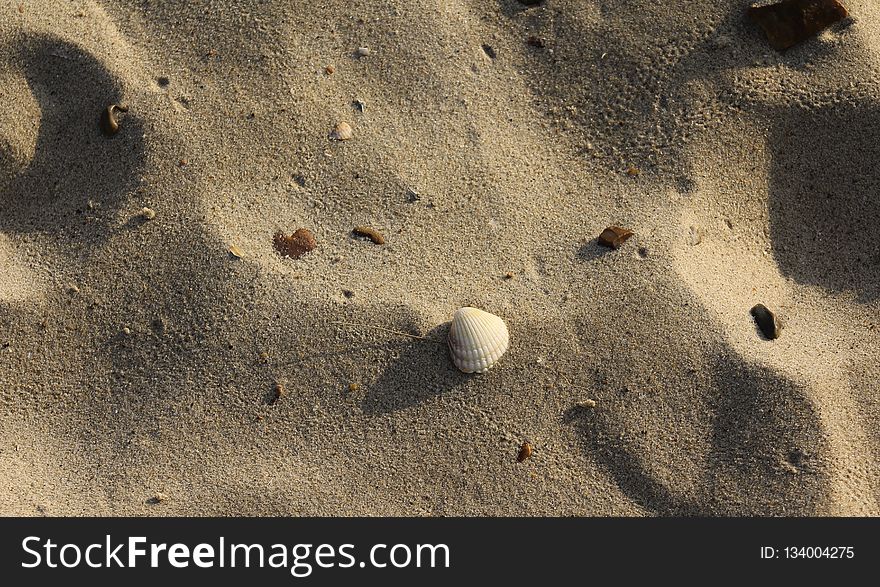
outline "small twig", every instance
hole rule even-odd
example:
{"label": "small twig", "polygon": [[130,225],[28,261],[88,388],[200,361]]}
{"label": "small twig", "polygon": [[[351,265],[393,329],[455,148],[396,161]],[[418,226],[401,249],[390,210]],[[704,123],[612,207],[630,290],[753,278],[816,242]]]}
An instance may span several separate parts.
{"label": "small twig", "polygon": [[332,321],[329,323],[333,324],[360,327],[377,330],[410,338],[442,345],[446,344],[445,342],[430,338],[411,334],[400,331],[367,324],[355,323],[340,321]]}

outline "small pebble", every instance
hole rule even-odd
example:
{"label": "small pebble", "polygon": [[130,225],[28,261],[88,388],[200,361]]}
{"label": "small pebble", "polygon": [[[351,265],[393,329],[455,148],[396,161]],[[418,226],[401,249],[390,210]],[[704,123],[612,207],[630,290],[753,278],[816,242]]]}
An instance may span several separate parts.
{"label": "small pebble", "polygon": [[692,246],[696,246],[702,242],[702,235],[699,229],[694,226],[690,226],[688,236],[689,244]]}
{"label": "small pebble", "polygon": [[272,239],[276,250],[284,257],[288,257],[293,259],[297,259],[303,255],[313,250],[317,247],[317,243],[314,234],[309,230],[305,228],[298,228],[292,235],[286,236],[281,232],[277,232]]}
{"label": "small pebble", "polygon": [[596,407],[597,403],[594,399],[586,399],[581,401],[577,402],[576,406],[580,408],[588,409],[592,409]]}
{"label": "small pebble", "polygon": [[357,383],[352,383],[348,385],[349,392],[356,392],[360,389],[360,385]]}
{"label": "small pebble", "polygon": [[504,279],[507,280],[509,280],[514,278],[514,274],[512,272],[508,272],[504,275]]}
{"label": "small pebble", "polygon": [[276,383],[273,389],[273,395],[269,405],[274,405],[281,399],[287,395],[286,391],[282,384]]}
{"label": "small pebble", "polygon": [[759,303],[751,309],[751,314],[765,338],[772,340],[779,338],[782,326],[776,315],[765,306]]}
{"label": "small pebble", "polygon": [[358,57],[365,57],[370,55],[371,54],[371,50],[367,47],[359,47],[356,52]]}
{"label": "small pebble", "polygon": [[377,230],[367,226],[358,226],[353,229],[353,233],[356,235],[369,238],[374,244],[381,245],[385,244],[385,237]]}
{"label": "small pebble", "polygon": [[145,220],[153,220],[156,216],[156,212],[151,208],[147,207],[143,207],[140,214]]}
{"label": "small pebble", "polygon": [[68,292],[72,294],[74,294],[79,293],[80,289],[76,284],[69,284],[68,287]]}
{"label": "small pebble", "polygon": [[517,462],[521,463],[528,459],[532,455],[533,449],[532,445],[528,442],[524,442],[522,445],[517,457]]}
{"label": "small pebble", "polygon": [[627,175],[632,176],[637,176],[640,174],[640,170],[636,167],[635,166],[631,166],[626,170]]}
{"label": "small pebble", "polygon": [[228,253],[231,255],[236,258],[240,258],[244,257],[242,251],[235,245],[229,246]]}
{"label": "small pebble", "polygon": [[333,74],[335,71],[335,67],[332,65],[327,65],[325,68],[325,73],[329,75]]}
{"label": "small pebble", "polygon": [[125,326],[122,330],[123,334],[127,336],[131,335],[131,331],[130,328],[126,327]]}
{"label": "small pebble", "polygon": [[615,226],[610,226],[603,231],[598,238],[598,244],[610,248],[619,249],[625,241],[629,239],[634,233],[628,229]]}

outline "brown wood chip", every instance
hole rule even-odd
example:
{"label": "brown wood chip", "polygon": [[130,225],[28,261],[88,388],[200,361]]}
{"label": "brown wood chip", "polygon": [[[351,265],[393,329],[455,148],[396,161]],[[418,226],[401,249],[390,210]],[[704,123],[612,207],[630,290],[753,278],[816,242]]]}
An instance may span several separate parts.
{"label": "brown wood chip", "polygon": [[368,238],[374,243],[380,245],[385,244],[385,238],[378,230],[365,226],[358,226],[353,229],[353,233],[356,235]]}

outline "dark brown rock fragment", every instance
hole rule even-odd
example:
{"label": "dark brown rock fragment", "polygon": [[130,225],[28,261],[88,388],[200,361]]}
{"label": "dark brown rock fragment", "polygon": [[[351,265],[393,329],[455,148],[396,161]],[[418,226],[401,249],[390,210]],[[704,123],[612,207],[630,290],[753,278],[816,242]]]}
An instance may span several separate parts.
{"label": "dark brown rock fragment", "polygon": [[785,0],[778,3],[766,6],[751,6],[748,10],[748,16],[763,29],[771,45],[779,51],[785,50],[811,37],[847,16],[847,10],[836,0]]}
{"label": "dark brown rock fragment", "polygon": [[281,232],[277,232],[274,236],[273,241],[275,249],[283,256],[296,259],[308,252],[313,250],[317,247],[317,243],[314,234],[309,230],[305,228],[299,228],[291,235],[287,236]]}
{"label": "dark brown rock fragment", "polygon": [[598,244],[610,248],[619,249],[622,244],[633,235],[632,231],[628,229],[616,226],[610,226],[603,231],[598,238]]}

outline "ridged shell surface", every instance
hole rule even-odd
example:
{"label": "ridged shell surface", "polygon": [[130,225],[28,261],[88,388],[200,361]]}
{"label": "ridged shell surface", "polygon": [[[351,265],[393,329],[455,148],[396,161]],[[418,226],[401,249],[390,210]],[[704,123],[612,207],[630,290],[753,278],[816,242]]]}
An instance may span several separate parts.
{"label": "ridged shell surface", "polygon": [[448,344],[453,362],[458,369],[466,373],[483,373],[493,366],[507,350],[509,345],[509,333],[506,325],[500,317],[473,307],[464,307],[457,310],[453,318],[448,337]]}

